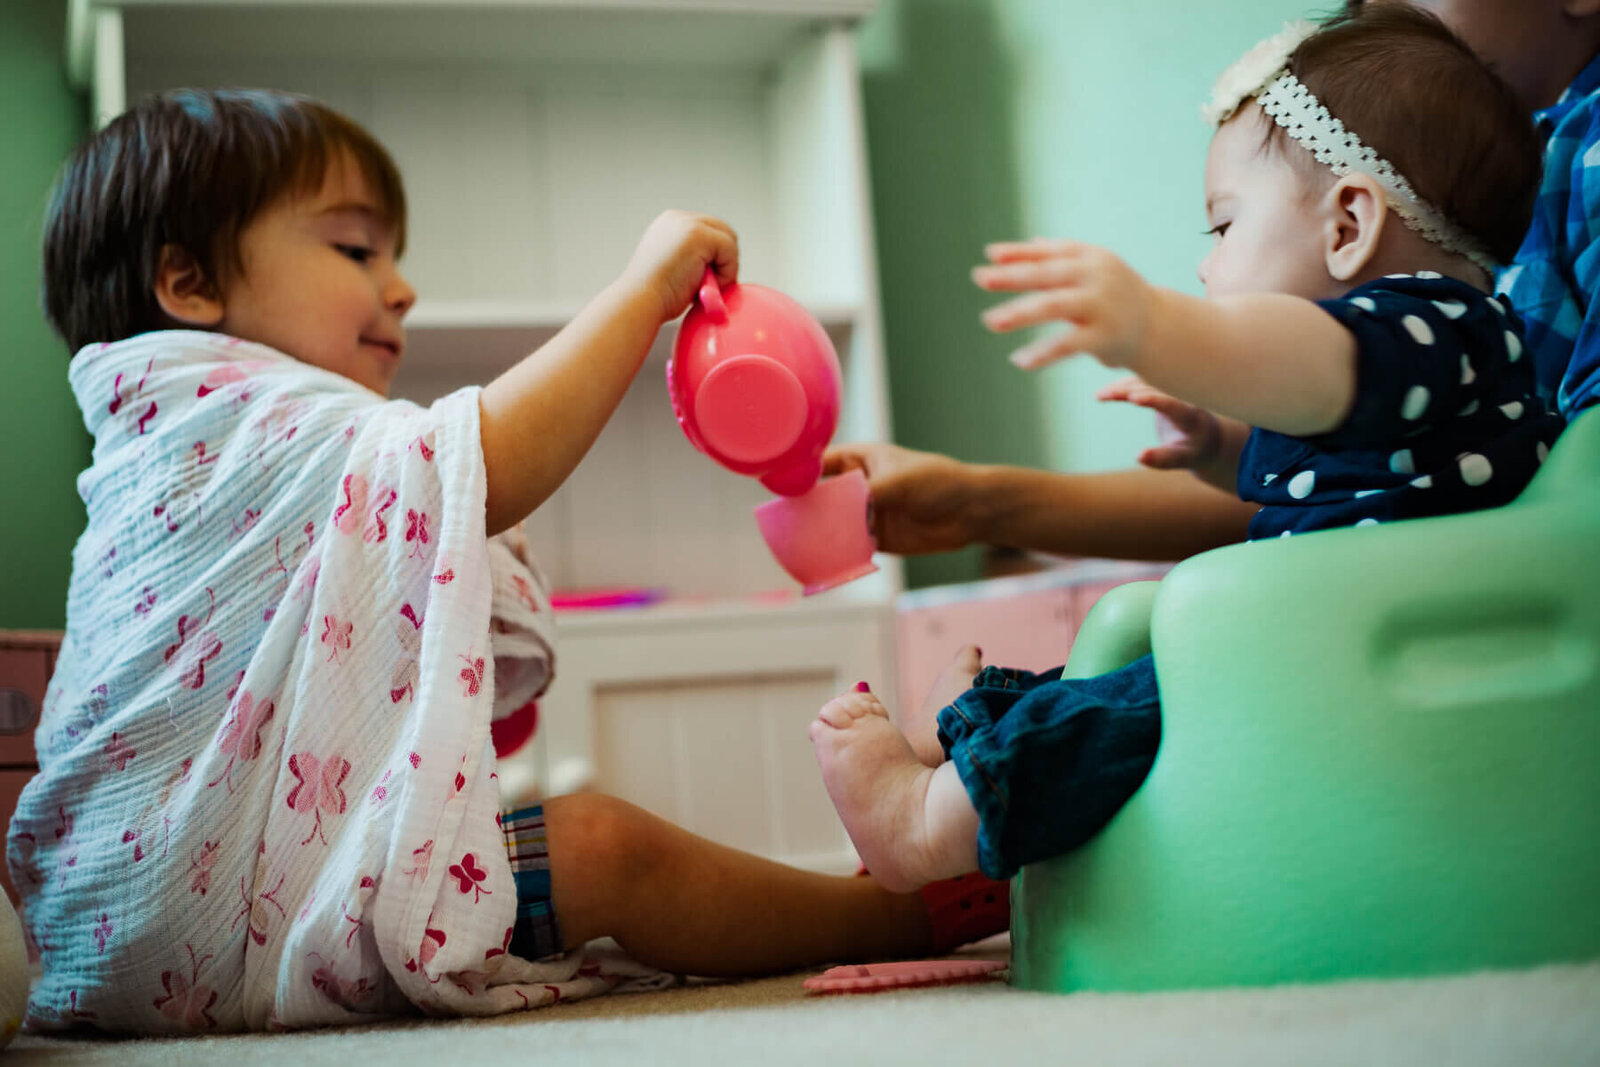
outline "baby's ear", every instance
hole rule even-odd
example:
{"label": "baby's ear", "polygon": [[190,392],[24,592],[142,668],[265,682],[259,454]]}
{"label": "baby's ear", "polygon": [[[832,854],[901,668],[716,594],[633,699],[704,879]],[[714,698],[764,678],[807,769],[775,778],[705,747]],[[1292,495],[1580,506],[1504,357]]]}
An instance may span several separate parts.
{"label": "baby's ear", "polygon": [[223,319],[224,307],[216,285],[208,278],[192,254],[177,245],[167,244],[162,247],[154,285],[154,295],[164,314],[183,326],[206,328],[217,326]]}
{"label": "baby's ear", "polygon": [[1331,277],[1347,282],[1360,274],[1376,256],[1383,231],[1390,215],[1382,186],[1368,174],[1354,173],[1341,178],[1328,192],[1322,202],[1326,267]]}

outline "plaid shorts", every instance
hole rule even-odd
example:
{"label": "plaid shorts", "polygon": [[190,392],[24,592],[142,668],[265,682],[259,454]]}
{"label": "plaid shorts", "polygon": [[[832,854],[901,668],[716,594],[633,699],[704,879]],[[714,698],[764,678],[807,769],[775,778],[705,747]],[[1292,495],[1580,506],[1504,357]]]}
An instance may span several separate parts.
{"label": "plaid shorts", "polygon": [[551,887],[545,823],[542,806],[536,805],[501,814],[501,825],[517,891],[517,911],[509,952],[519,957],[535,961],[558,955],[565,950],[551,902]]}

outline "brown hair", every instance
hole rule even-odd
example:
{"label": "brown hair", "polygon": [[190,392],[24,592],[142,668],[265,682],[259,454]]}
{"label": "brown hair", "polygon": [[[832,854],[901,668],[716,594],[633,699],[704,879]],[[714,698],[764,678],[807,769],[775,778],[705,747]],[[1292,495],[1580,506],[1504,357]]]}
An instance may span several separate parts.
{"label": "brown hair", "polygon": [[112,341],[173,325],[154,298],[154,286],[163,246],[174,245],[188,252],[211,283],[223,286],[239,268],[239,235],[262,210],[284,196],[319,189],[328,166],[347,153],[362,171],[402,251],[405,237],[405,197],[398,169],[383,147],[356,123],[327,106],[303,96],[271,90],[180,90],[151,95],[111,122],[70,155],[54,187],[46,217],[43,246],[43,303],[49,321],[73,351],[91,342]]}
{"label": "brown hair", "polygon": [[[1541,173],[1541,151],[1531,118],[1508,86],[1435,16],[1406,4],[1355,4],[1305,39],[1292,54],[1287,67],[1333,115],[1403,174],[1416,193],[1473,237],[1499,262],[1511,261],[1530,224]],[[1312,158],[1269,119],[1268,142],[1309,167]]]}

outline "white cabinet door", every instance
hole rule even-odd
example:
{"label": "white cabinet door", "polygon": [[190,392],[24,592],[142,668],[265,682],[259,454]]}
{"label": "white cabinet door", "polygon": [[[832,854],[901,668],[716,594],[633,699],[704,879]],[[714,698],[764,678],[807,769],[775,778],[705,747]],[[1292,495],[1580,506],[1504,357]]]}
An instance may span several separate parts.
{"label": "white cabinet door", "polygon": [[563,631],[558,653],[557,680],[542,704],[546,757],[558,784],[582,765],[590,787],[625,798],[712,840],[806,868],[847,873],[855,868],[855,855],[821,784],[806,727],[825,701],[865,679],[887,700],[894,700],[892,625],[888,609],[856,606],[820,611],[797,605],[790,611],[644,620],[623,630],[612,623]]}

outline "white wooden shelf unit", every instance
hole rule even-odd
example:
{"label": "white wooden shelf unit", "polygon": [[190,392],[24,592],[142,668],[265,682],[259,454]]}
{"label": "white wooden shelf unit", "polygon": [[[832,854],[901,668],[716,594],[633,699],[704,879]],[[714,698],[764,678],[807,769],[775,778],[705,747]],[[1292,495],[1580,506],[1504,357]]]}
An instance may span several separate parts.
{"label": "white wooden shelf unit", "polygon": [[[547,339],[622,269],[650,218],[672,206],[723,216],[741,233],[742,278],[777,287],[813,309],[835,339],[846,375],[839,440],[885,440],[889,425],[854,29],[876,0],[69,0],[68,66],[102,123],[146,92],[181,86],[270,86],[320,97],[369,128],[391,150],[405,177],[410,207],[405,271],[420,293],[396,394],[425,402],[457,387],[486,381]],[[530,537],[555,587],[658,587],[689,603],[565,617],[559,679],[543,705],[549,763],[590,770],[593,782],[722,841],[814,867],[848,867],[851,852],[819,785],[803,727],[824,699],[862,677],[892,696],[894,673],[892,605],[902,580],[895,560],[880,557],[881,573],[804,603],[768,595],[794,588],[761,544],[749,510],[768,496],[755,482],[726,472],[689,447],[672,418],[662,370],[674,331],[668,327],[609,427],[570,481],[527,522]]]}

